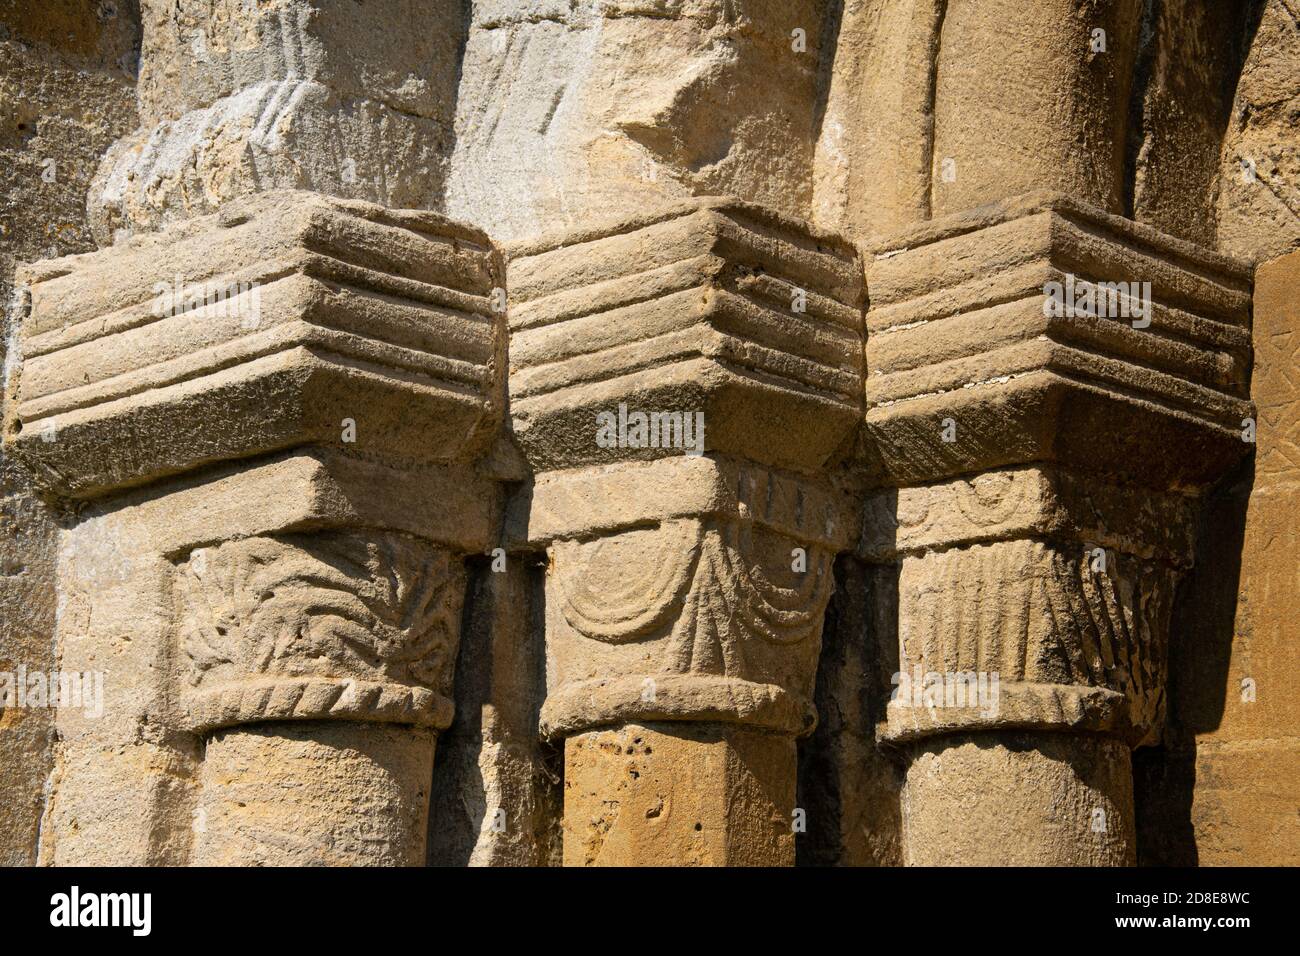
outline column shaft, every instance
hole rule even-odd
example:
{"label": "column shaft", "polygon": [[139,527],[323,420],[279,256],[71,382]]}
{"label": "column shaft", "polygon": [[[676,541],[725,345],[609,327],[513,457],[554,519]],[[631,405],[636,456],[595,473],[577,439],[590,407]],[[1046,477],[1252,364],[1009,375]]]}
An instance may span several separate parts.
{"label": "column shaft", "polygon": [[925,741],[910,751],[902,799],[905,865],[1058,866],[1121,866],[1135,863],[1132,780],[1129,747],[1120,740],[1084,735],[1027,732],[958,735]]}
{"label": "column shaft", "polygon": [[721,724],[684,722],[633,724],[576,734],[565,741],[564,864],[570,866],[789,866],[794,864],[795,742],[792,737]]}
{"label": "column shaft", "polygon": [[432,731],[364,723],[311,721],[299,723],[255,724],[216,731],[207,741],[200,778],[201,792],[195,824],[194,864],[221,866],[423,866],[436,734]]}

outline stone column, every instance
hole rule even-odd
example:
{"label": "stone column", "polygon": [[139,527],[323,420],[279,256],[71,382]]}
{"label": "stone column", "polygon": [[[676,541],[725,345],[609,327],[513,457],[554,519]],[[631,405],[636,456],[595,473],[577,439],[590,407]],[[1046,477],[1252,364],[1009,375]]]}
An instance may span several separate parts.
{"label": "stone column", "polygon": [[141,129],[117,142],[106,154],[87,200],[91,223],[100,244],[107,245],[120,230],[139,231],[214,211],[231,198],[277,188],[299,188],[401,208],[439,208],[451,147],[459,57],[465,34],[464,10],[459,0],[372,0],[364,5],[312,0],[141,0],[142,37],[138,91]]}
{"label": "stone column", "polygon": [[1056,189],[1114,214],[1125,211],[1130,105],[1141,25],[1142,2],[1131,0],[874,0],[845,3],[816,158],[814,221],[859,237],[884,237],[915,223],[1038,189]]}
{"label": "stone column", "polygon": [[1073,0],[946,0],[933,67],[932,215],[940,216],[1034,189],[1056,189],[1114,214],[1124,211],[1124,183],[1129,104],[1142,4],[1136,0],[1111,0],[1082,6]]}
{"label": "stone column", "polygon": [[183,607],[180,628],[188,688],[181,697],[185,728],[206,737],[200,778],[195,862],[202,865],[281,864],[423,864],[435,735],[452,721],[451,681],[465,580],[460,558],[417,537],[390,531],[350,529],[336,532],[254,537],[192,551],[179,571]]}
{"label": "stone column", "polygon": [[42,858],[51,863],[422,864],[435,736],[452,719],[451,684],[464,586],[463,555],[485,550],[498,522],[494,483],[478,462],[491,448],[503,404],[504,321],[494,306],[504,282],[502,263],[484,235],[431,213],[393,210],[301,192],[272,192],[227,204],[220,213],[125,241],[104,252],[38,264],[26,276],[32,292],[5,441],[51,494],[78,504],[60,552],[59,654],[65,668],[103,673],[102,714],[59,708],[58,782],[43,826]]}
{"label": "stone column", "polygon": [[514,534],[549,555],[546,595],[547,698],[542,713],[542,733],[565,741],[564,862],[569,865],[790,865],[794,861],[795,738],[814,729],[812,694],[824,609],[833,588],[832,559],[851,537],[842,502],[823,475],[845,448],[860,416],[862,275],[852,247],[757,207],[717,200],[692,200],[631,220],[512,249],[510,407],[516,436],[538,475]]}
{"label": "stone column", "polygon": [[1134,861],[1130,748],[1159,741],[1164,718],[1170,607],[1177,578],[1190,562],[1197,497],[1247,452],[1250,270],[1233,261],[1065,198],[1032,195],[935,221],[877,244],[870,250],[865,463],[883,487],[869,496],[861,557],[898,568],[880,602],[897,608],[898,680],[881,738],[900,747],[908,767],[902,807],[905,859],[912,864],[1123,865]]}

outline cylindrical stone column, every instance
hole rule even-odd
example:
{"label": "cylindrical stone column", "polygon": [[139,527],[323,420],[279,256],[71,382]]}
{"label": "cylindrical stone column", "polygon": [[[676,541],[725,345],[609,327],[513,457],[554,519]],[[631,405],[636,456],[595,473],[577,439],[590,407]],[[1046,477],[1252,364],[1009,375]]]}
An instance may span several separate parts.
{"label": "cylindrical stone column", "polygon": [[932,215],[936,217],[1033,190],[1054,190],[1117,214],[1123,211],[1127,121],[1141,5],[1137,0],[1110,0],[1085,5],[1073,0],[947,0],[934,65]]}
{"label": "cylindrical stone column", "polygon": [[182,699],[187,729],[206,735],[195,827],[195,862],[214,865],[421,865],[424,861],[435,736],[452,719],[451,681],[465,577],[459,558],[407,535],[334,532],[247,539],[193,552],[180,571],[183,645],[192,687]]}
{"label": "cylindrical stone column", "polygon": [[901,797],[904,861],[909,866],[950,865],[1047,866],[1121,866],[1135,863],[1132,778],[1129,746],[1121,740],[1100,736],[1030,731],[1018,733],[965,734],[927,739],[908,749],[906,777]]}
{"label": "cylindrical stone column", "polygon": [[121,233],[145,231],[214,211],[233,198],[279,188],[298,188],[400,208],[439,208],[451,149],[459,64],[466,26],[464,5],[454,0],[375,0],[361,8],[328,0],[141,0],[142,33],[138,93],[141,128],[110,147],[91,186],[87,202],[90,224],[101,247]]}
{"label": "cylindrical stone column", "polygon": [[266,723],[217,730],[207,739],[199,781],[199,801],[195,819],[194,864],[217,866],[423,866],[436,735],[433,730],[338,721],[309,721],[298,723]]}
{"label": "cylindrical stone column", "polygon": [[792,735],[751,729],[742,725],[705,722],[646,722],[578,733],[565,741],[565,773],[563,861],[566,866],[616,865],[695,866],[793,866],[795,854],[796,742]]}

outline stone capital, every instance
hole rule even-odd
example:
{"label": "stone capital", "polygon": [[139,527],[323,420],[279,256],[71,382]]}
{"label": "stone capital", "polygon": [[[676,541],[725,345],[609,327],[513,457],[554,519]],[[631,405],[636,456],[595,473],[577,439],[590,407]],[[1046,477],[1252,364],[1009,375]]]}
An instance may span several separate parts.
{"label": "stone capital", "polygon": [[[157,852],[204,862],[419,862],[423,855],[435,737],[454,717],[452,684],[466,583],[465,555],[485,552],[501,525],[493,455],[504,407],[504,262],[483,233],[428,212],[397,210],[300,191],[279,191],[230,202],[221,211],[91,253],[26,267],[28,310],[18,338],[23,360],[10,378],[4,441],[48,495],[74,505],[60,548],[59,581],[65,600],[57,631],[61,659],[88,670],[108,668],[104,721],[59,711],[60,748],[70,768],[50,815],[50,843],[61,860],[94,860],[114,822],[93,808],[93,794],[112,787],[131,793],[174,833]],[[368,787],[385,793],[380,839],[356,839],[354,817]],[[134,774],[104,757],[144,738],[157,770]],[[191,808],[212,826],[186,833]],[[295,797],[289,801],[271,779],[292,780]]]}
{"label": "stone capital", "polygon": [[246,538],[192,551],[178,569],[179,629],[185,681],[179,704],[185,729],[204,733],[223,726],[269,721],[334,719],[408,724],[441,731],[450,724],[454,710],[450,692],[465,582],[463,566],[454,554],[404,533],[371,531],[363,536],[347,532],[319,532]]}
{"label": "stone capital", "polygon": [[[100,252],[29,266],[30,309],[20,337],[24,362],[16,375],[6,440],[51,494],[101,503],[71,532],[73,544],[95,560],[67,562],[69,572],[94,575],[145,554],[172,562],[183,622],[179,629],[188,685],[175,719],[185,730],[206,731],[230,723],[332,716],[445,727],[463,581],[459,555],[485,548],[499,520],[490,476],[480,463],[493,442],[502,407],[503,319],[492,294],[505,285],[501,260],[483,234],[430,213],[400,211],[303,192],[271,192],[227,205],[222,211]],[[106,542],[113,555],[94,557]]]}
{"label": "stone capital", "polygon": [[980,730],[1075,731],[1115,736],[1133,745],[1158,741],[1163,723],[1170,615],[1176,581],[1191,564],[1200,493],[1247,453],[1250,272],[1231,260],[1063,197],[1043,193],[1009,200],[932,222],[875,246],[868,254],[866,465],[878,487],[866,497],[859,557],[899,568],[892,592],[878,599],[897,603],[898,672],[882,735],[896,742]]}
{"label": "stone capital", "polygon": [[1244,264],[1062,196],[1043,192],[1002,201],[910,228],[865,250],[871,306],[867,318],[865,463],[882,485],[903,486],[1042,461],[1148,488],[1198,490],[1215,482],[1250,450],[1241,433],[1253,411],[1249,396],[1251,270]]}
{"label": "stone capital", "polygon": [[[534,513],[561,510],[572,522],[581,515],[589,527],[550,525],[546,648],[551,688],[541,717],[544,735],[567,735],[594,727],[633,721],[691,720],[741,723],[789,734],[805,734],[815,725],[812,691],[824,612],[834,587],[833,558],[849,544],[851,525],[838,498],[829,487],[746,463],[684,458],[603,467],[595,474],[542,476],[534,492]],[[621,517],[602,508],[558,510],[557,499],[572,505],[586,501],[659,503],[659,512],[648,518],[644,507],[623,508]]]}
{"label": "stone capital", "polygon": [[816,722],[811,697],[824,610],[833,588],[833,556],[851,545],[853,519],[824,473],[845,451],[861,416],[862,279],[859,261],[851,246],[778,214],[729,199],[683,201],[633,219],[511,248],[511,403],[514,434],[537,474],[510,525],[511,540],[547,550],[548,699],[542,715],[544,733],[561,736],[631,721],[699,721],[746,724],[787,734],[807,733]]}
{"label": "stone capital", "polygon": [[896,602],[898,661],[882,737],[900,743],[935,735],[992,730],[1050,730],[1113,735],[1133,745],[1158,742],[1164,716],[1170,616],[1177,580],[1191,563],[1198,502],[1194,497],[1115,486],[1053,468],[1025,467],[931,485],[878,492],[867,503],[859,555],[871,563],[898,565],[891,602]]}

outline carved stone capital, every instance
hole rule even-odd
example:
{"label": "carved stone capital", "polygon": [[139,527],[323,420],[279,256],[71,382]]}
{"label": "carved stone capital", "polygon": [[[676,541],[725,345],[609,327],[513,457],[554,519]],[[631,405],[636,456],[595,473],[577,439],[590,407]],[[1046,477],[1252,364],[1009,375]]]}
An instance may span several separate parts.
{"label": "carved stone capital", "polygon": [[179,631],[186,675],[181,708],[186,729],[203,732],[235,724],[267,721],[336,719],[401,723],[443,730],[454,714],[450,691],[465,581],[461,561],[449,552],[403,533],[326,532],[249,538],[193,550],[178,569]]}
{"label": "carved stone capital", "polygon": [[[568,736],[593,728],[630,722],[685,720],[746,724],[787,734],[807,733],[816,722],[811,693],[835,554],[851,544],[850,522],[838,494],[817,475],[844,453],[860,419],[863,280],[857,253],[843,242],[769,210],[725,199],[700,199],[671,204],[636,218],[511,248],[511,403],[514,432],[537,477],[509,526],[511,539],[550,554],[547,594],[548,698],[542,714],[543,733]],[[694,444],[645,438],[623,425],[637,415],[677,417],[696,425]]]}
{"label": "carved stone capital", "polygon": [[542,714],[545,734],[564,735],[610,723],[683,719],[746,723],[796,735],[812,730],[816,720],[811,698],[824,611],[834,586],[833,550],[824,543],[801,542],[746,518],[708,517],[667,520],[653,527],[632,529],[590,540],[557,541],[552,547],[548,592],[548,654],[553,685]]}
{"label": "carved stone capital", "polygon": [[1001,729],[1091,732],[1120,737],[1132,745],[1158,742],[1164,717],[1170,616],[1176,583],[1191,562],[1198,498],[1113,485],[1056,468],[1031,467],[990,472],[934,485],[879,491],[867,500],[859,555],[868,561],[899,566],[889,594],[875,598],[897,608],[898,666],[882,736],[899,743],[939,734]]}
{"label": "carved stone capital", "polygon": [[220,212],[92,254],[37,264],[29,269],[31,308],[22,329],[22,355],[5,437],[50,492],[134,509],[140,552],[176,561],[184,652],[192,664],[180,724],[195,731],[249,720],[336,716],[444,727],[450,718],[448,659],[454,654],[462,578],[459,554],[484,547],[499,519],[490,477],[478,464],[495,438],[503,403],[504,320],[492,294],[504,285],[502,262],[483,234],[427,212],[394,210],[302,192],[271,192],[227,205]]}
{"label": "carved stone capital", "polygon": [[1105,733],[1135,744],[1158,742],[1164,717],[1170,615],[1178,571],[1167,564],[1058,542],[1019,538],[932,552],[902,559],[897,583],[899,663],[884,733],[887,739],[908,740],[940,733],[997,729],[1043,729]]}
{"label": "carved stone capital", "polygon": [[542,476],[533,492],[531,532],[546,539],[550,561],[547,585],[548,698],[542,714],[543,733],[565,736],[594,727],[631,721],[688,720],[742,723],[796,735],[811,731],[816,719],[811,700],[824,611],[834,586],[833,556],[849,544],[851,524],[830,487],[751,464],[706,457],[635,463]]}
{"label": "carved stone capital", "polygon": [[[500,528],[500,497],[490,459],[504,407],[503,261],[484,234],[436,215],[287,190],[231,201],[218,212],[85,255],[34,264],[23,272],[31,303],[19,333],[22,361],[10,378],[4,441],[50,495],[78,503],[60,546],[60,586],[70,597],[56,634],[60,656],[132,676],[107,692],[108,721],[89,722],[61,709],[59,747],[67,766],[48,830],[73,859],[97,859],[121,819],[98,808],[103,793],[131,792],[163,854],[202,863],[423,862],[435,738],[453,719],[452,682],[465,584],[464,554],[482,551]],[[192,809],[211,825],[190,832]],[[117,761],[134,747],[150,756]]]}
{"label": "carved stone capital", "polygon": [[1188,494],[1164,493],[1111,483],[1054,466],[1029,466],[994,470],[934,484],[876,490],[865,497],[858,553],[864,560],[886,563],[932,551],[1027,538],[1071,542],[1070,547],[1100,548],[1185,567],[1192,561],[1199,498]]}
{"label": "carved stone capital", "polygon": [[1244,265],[1063,197],[1044,194],[1009,200],[927,223],[870,250],[865,461],[882,487],[866,498],[860,557],[899,568],[879,600],[896,607],[898,671],[882,734],[895,741],[991,729],[1075,731],[1116,736],[1134,746],[1159,740],[1163,723],[1170,615],[1177,579],[1191,564],[1200,492],[1250,450],[1242,431],[1253,410],[1248,398],[1250,274]]}
{"label": "carved stone capital", "polygon": [[544,734],[566,735],[596,726],[638,720],[707,720],[744,723],[795,734],[811,730],[816,718],[810,699],[824,611],[833,587],[832,558],[851,544],[853,524],[837,491],[810,479],[723,457],[682,457],[548,473],[537,478],[525,515],[512,516],[517,541],[547,548],[549,556],[547,642],[551,693],[541,716]]}

